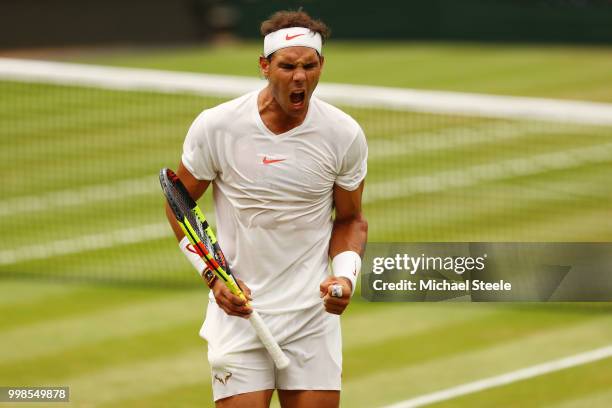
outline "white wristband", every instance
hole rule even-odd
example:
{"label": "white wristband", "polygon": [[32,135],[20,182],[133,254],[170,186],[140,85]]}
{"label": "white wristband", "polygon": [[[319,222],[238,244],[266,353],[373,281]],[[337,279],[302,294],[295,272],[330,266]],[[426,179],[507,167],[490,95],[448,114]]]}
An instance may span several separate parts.
{"label": "white wristband", "polygon": [[203,275],[205,268],[206,270],[206,265],[199,255],[194,250],[192,245],[186,235],[179,243],[179,247],[184,254],[201,276]]}
{"label": "white wristband", "polygon": [[332,272],[335,277],[346,277],[352,284],[352,295],[355,292],[357,280],[361,267],[361,258],[358,253],[351,251],[344,251],[335,256],[332,261]]}

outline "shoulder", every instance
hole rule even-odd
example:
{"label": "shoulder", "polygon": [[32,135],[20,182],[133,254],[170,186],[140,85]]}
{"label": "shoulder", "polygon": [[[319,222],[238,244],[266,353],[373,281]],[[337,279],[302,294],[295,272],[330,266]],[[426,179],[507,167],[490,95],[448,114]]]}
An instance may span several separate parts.
{"label": "shoulder", "polygon": [[206,109],[199,114],[193,123],[198,123],[203,127],[210,129],[217,129],[229,126],[235,123],[238,118],[244,118],[250,107],[256,97],[258,91],[254,91],[239,97],[220,104],[214,107]]}
{"label": "shoulder", "polygon": [[333,133],[335,137],[343,141],[348,144],[352,143],[356,137],[363,133],[360,126],[356,120],[348,114],[340,109],[314,96],[312,100],[317,113],[317,120],[320,121],[320,125],[327,127],[329,131]]}
{"label": "shoulder", "polygon": [[334,136],[327,140],[334,144],[338,150],[339,153],[342,157],[352,145],[357,144],[367,149],[367,144],[364,132],[358,122],[348,114],[340,109],[318,98],[313,98],[314,105],[317,113],[316,121],[318,126],[322,127],[326,131],[323,133]]}
{"label": "shoulder", "polygon": [[316,97],[313,97],[312,100],[319,114],[331,124],[336,127],[349,131],[355,131],[360,128],[358,122],[348,114],[335,106]]}

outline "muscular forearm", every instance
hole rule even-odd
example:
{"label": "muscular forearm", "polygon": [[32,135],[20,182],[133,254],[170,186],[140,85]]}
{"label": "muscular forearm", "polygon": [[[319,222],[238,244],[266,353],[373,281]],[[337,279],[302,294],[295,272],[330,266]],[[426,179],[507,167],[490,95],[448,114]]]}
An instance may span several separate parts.
{"label": "muscular forearm", "polygon": [[329,255],[332,259],[338,254],[345,251],[352,251],[356,252],[362,256],[365,249],[367,238],[368,225],[366,220],[361,213],[360,213],[352,217],[344,219],[335,219],[333,229],[330,241],[329,251]]}
{"label": "muscular forearm", "polygon": [[[330,313],[338,314],[342,314],[347,306],[354,291],[361,262],[356,254],[363,255],[367,238],[368,223],[360,212],[358,212],[353,215],[335,219],[329,247],[329,255],[333,260],[332,264],[333,276],[330,276],[323,281],[320,286],[321,296],[323,297],[326,310]],[[332,296],[331,286],[339,283],[344,289],[340,297],[336,297]]]}

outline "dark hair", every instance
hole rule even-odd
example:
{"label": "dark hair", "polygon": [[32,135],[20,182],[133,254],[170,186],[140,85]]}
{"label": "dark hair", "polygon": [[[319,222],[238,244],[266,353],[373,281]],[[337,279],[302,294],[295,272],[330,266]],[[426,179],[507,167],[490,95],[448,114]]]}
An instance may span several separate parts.
{"label": "dark hair", "polygon": [[262,36],[265,36],[270,33],[284,28],[297,27],[304,27],[320,34],[323,44],[330,35],[331,31],[326,24],[319,20],[314,19],[300,8],[296,11],[289,10],[279,11],[270,16],[270,18],[262,22],[260,30]]}

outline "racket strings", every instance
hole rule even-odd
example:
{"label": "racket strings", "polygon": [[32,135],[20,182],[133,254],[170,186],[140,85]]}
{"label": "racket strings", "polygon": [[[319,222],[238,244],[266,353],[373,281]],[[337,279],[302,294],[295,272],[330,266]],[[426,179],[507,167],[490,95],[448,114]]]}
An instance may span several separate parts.
{"label": "racket strings", "polygon": [[192,211],[192,200],[188,197],[185,196],[185,192],[178,188],[175,183],[171,183],[171,197],[173,197],[179,211],[179,214],[187,218],[190,224],[201,239],[203,234],[203,230],[201,225],[196,218]]}
{"label": "racket strings", "polygon": [[209,236],[204,231],[201,237],[200,237],[206,248],[210,254],[212,254],[215,259],[219,265],[223,267],[223,263],[222,265],[217,258],[212,242]]}
{"label": "racket strings", "polygon": [[187,190],[181,187],[179,178],[172,174],[166,173],[166,186],[169,190],[170,194],[166,195],[171,198],[179,214],[185,217],[193,229],[199,239],[204,245],[206,249],[214,258],[217,263],[229,274],[228,266],[224,255],[218,245],[214,245],[212,240],[201,221],[195,214],[193,210],[196,205],[193,200],[188,194]]}
{"label": "racket strings", "polygon": [[218,264],[227,272],[228,272],[227,264],[225,258],[218,245],[214,245],[212,240],[208,233],[203,229],[203,235],[201,239],[209,253],[211,253]]}

